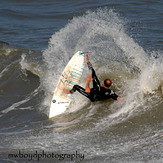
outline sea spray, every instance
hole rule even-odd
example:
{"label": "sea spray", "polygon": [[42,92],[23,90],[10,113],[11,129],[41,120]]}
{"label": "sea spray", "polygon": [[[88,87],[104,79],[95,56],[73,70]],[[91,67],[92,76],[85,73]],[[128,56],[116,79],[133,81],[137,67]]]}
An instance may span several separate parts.
{"label": "sea spray", "polygon": [[[120,104],[115,101],[108,102],[108,105],[100,105],[101,109],[110,109],[113,113],[106,118],[112,118],[112,123],[105,124],[106,119],[101,120],[105,127],[112,124],[122,121],[134,115],[137,111],[141,113],[142,108],[147,111],[150,106],[153,98],[159,103],[160,98],[157,99],[156,90],[160,88],[162,81],[162,75],[161,62],[156,61],[156,58],[151,59],[150,55],[144,51],[142,47],[137,44],[127,33],[125,27],[125,21],[121,19],[119,15],[111,10],[104,9],[100,9],[95,12],[88,12],[84,15],[79,17],[75,17],[63,28],[52,36],[49,43],[49,47],[43,52],[44,59],[48,69],[44,83],[47,87],[47,91],[52,94],[55,88],[60,75],[68,61],[76,51],[81,50],[91,52],[89,56],[90,60],[92,63],[101,82],[108,77],[113,81],[112,89],[126,101]],[[85,100],[80,94],[75,96],[73,104],[76,104],[75,100],[83,102],[83,107],[90,102]],[[87,78],[83,76],[80,85],[84,87]],[[70,105],[73,111],[77,110],[82,107],[74,106]],[[153,84],[147,79],[151,76],[154,80]],[[147,93],[152,93],[154,94],[151,100]],[[150,100],[150,103],[146,102]],[[92,108],[94,110],[93,105]]]}

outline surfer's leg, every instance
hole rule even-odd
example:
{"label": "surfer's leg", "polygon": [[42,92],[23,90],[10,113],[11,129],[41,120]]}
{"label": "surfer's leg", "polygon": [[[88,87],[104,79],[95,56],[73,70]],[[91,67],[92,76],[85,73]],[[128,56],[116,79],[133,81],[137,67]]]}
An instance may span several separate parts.
{"label": "surfer's leg", "polygon": [[70,91],[70,93],[75,93],[73,92],[77,91],[81,94],[88,98],[90,98],[90,94],[85,92],[85,89],[78,85],[74,85],[74,86]]}
{"label": "surfer's leg", "polygon": [[86,54],[86,61],[88,68],[91,72],[93,81],[93,88],[98,91],[100,91],[101,85],[100,87],[100,83],[97,77],[94,69],[88,58],[88,54]]}
{"label": "surfer's leg", "polygon": [[100,91],[101,85],[100,87],[100,83],[97,77],[94,69],[92,67],[92,72],[93,84],[93,88],[98,91]]}
{"label": "surfer's leg", "polygon": [[96,75],[94,68],[93,68],[91,63],[89,61],[88,66],[89,70],[91,71],[93,82],[93,88],[98,91],[100,91],[101,86],[100,83],[100,82]]}

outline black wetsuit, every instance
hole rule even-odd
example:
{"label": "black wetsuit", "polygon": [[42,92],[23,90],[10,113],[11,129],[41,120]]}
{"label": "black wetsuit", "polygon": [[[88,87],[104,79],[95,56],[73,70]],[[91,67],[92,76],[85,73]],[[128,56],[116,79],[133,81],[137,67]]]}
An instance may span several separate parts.
{"label": "black wetsuit", "polygon": [[111,98],[115,100],[117,100],[118,95],[115,94],[112,90],[108,89],[105,88],[101,86],[99,81],[93,68],[90,62],[86,63],[88,64],[88,68],[91,70],[92,74],[93,84],[93,89],[92,87],[90,93],[85,92],[85,89],[78,85],[74,85],[74,87],[69,91],[72,93],[76,91],[77,91],[91,100],[92,102],[96,101],[105,100]]}

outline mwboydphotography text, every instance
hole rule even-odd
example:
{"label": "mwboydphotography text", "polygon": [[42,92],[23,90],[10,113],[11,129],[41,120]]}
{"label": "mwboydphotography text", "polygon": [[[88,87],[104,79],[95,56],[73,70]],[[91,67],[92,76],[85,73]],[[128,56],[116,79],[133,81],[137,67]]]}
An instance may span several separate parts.
{"label": "mwboydphotography text", "polygon": [[44,159],[52,159],[62,161],[62,160],[77,161],[83,161],[84,159],[84,154],[80,153],[77,151],[70,153],[59,153],[51,152],[47,152],[43,150],[41,151],[37,151],[37,150],[33,152],[29,153],[26,153],[19,150],[17,153],[12,153],[8,154],[8,158],[11,159],[16,160],[23,159],[21,160],[36,161],[40,161]]}

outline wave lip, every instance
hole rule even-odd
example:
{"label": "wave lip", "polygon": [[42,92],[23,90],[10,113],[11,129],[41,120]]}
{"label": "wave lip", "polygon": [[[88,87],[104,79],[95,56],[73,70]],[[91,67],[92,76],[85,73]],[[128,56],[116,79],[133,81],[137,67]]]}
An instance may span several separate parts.
{"label": "wave lip", "polygon": [[[48,70],[45,84],[48,86],[46,90],[52,91],[51,88],[55,88],[58,79],[64,67],[75,51],[79,50],[88,51],[88,50],[92,52],[90,55],[90,59],[94,66],[101,81],[106,77],[111,76],[114,84],[113,88],[122,96],[127,99],[127,103],[130,103],[125,107],[131,108],[131,111],[136,105],[137,109],[140,105],[142,103],[141,107],[150,107],[143,102],[146,101],[146,95],[151,93],[156,94],[159,96],[157,91],[162,87],[162,55],[158,56],[157,54],[158,59],[144,51],[144,49],[135,42],[132,37],[127,34],[126,23],[123,19],[121,19],[119,14],[116,13],[111,10],[104,9],[100,9],[94,12],[88,11],[85,15],[73,18],[66,26],[52,36],[49,42],[49,47],[45,50],[43,54],[45,63],[47,63]],[[86,78],[85,78],[84,74],[80,84],[84,86]],[[149,80],[149,75],[152,80]],[[49,82],[53,80],[53,83]],[[103,64],[105,66],[100,66]]]}

